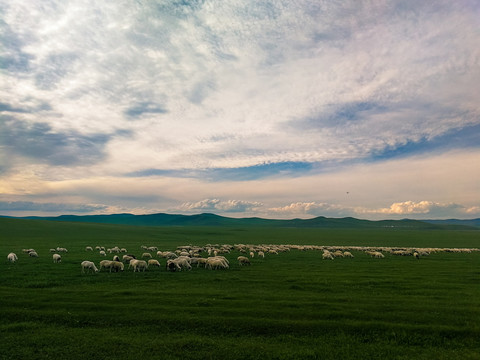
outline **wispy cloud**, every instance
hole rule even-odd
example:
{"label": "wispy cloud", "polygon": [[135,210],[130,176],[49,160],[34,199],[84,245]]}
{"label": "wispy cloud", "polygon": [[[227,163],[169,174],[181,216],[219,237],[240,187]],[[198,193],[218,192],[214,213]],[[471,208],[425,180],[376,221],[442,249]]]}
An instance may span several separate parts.
{"label": "wispy cloud", "polygon": [[108,207],[104,205],[92,204],[77,204],[55,203],[48,203],[30,202],[20,201],[4,202],[0,201],[0,211],[13,212],[29,212],[66,213],[83,213],[102,212],[106,211]]}

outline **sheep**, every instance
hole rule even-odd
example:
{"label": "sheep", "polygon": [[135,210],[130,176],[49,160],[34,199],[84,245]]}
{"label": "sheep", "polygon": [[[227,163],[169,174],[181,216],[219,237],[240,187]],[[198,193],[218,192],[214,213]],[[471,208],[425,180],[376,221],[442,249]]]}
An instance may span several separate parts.
{"label": "sheep", "polygon": [[123,271],[124,269],[124,264],[122,262],[118,261],[112,261],[111,265],[110,266],[110,273],[113,269],[114,272]]}
{"label": "sheep", "polygon": [[385,257],[381,252],[377,251],[367,251],[365,252],[371,256],[371,257],[378,258],[383,258]]}
{"label": "sheep", "polygon": [[204,265],[205,266],[207,262],[207,258],[198,258],[196,259],[197,265],[197,269],[200,265]]}
{"label": "sheep", "polygon": [[166,267],[167,270],[174,272],[177,270],[181,271],[181,267],[180,266],[177,262],[172,259],[168,259],[170,260],[167,260]]}
{"label": "sheep", "polygon": [[99,255],[104,256],[106,256],[106,252],[104,250],[100,250],[102,251],[99,251]]}
{"label": "sheep", "polygon": [[418,252],[414,252],[413,255],[415,259],[420,259],[420,256]]}
{"label": "sheep", "polygon": [[59,252],[65,252],[65,253],[69,251],[65,248],[61,247],[58,247],[55,249]]}
{"label": "sheep", "polygon": [[36,251],[32,251],[28,253],[30,257],[38,257],[38,253]]}
{"label": "sheep", "polygon": [[7,256],[8,261],[12,263],[16,262],[18,259],[17,255],[16,254],[12,252],[11,254],[10,252]]}
{"label": "sheep", "polygon": [[181,271],[182,268],[186,268],[191,271],[192,267],[190,263],[191,259],[185,256],[181,256],[175,259],[169,259],[167,262],[167,269],[173,271],[177,270]]}
{"label": "sheep", "polygon": [[255,255],[255,254],[252,250],[249,254],[252,259]]}
{"label": "sheep", "polygon": [[133,256],[129,255],[123,255],[122,260],[125,263],[130,263],[131,260],[136,259]]}
{"label": "sheep", "polygon": [[237,259],[239,263],[240,266],[245,265],[249,265],[251,264],[249,259],[247,257],[243,256],[239,256]]}
{"label": "sheep", "polygon": [[99,266],[100,270],[105,269],[111,269],[111,265],[113,261],[111,260],[102,260],[101,262],[100,260]]}
{"label": "sheep", "polygon": [[265,256],[264,252],[262,251],[258,251],[257,255],[260,257],[264,258]]}
{"label": "sheep", "polygon": [[142,256],[142,258],[152,258],[152,255],[149,253],[143,253]]}
{"label": "sheep", "polygon": [[57,250],[53,248],[50,248],[49,251],[50,253],[54,253],[58,251]]}
{"label": "sheep", "polygon": [[87,270],[87,274],[91,269],[92,271],[93,272],[97,272],[99,271],[93,262],[89,261],[83,261],[81,264],[82,269],[82,273],[85,273],[85,270]]}
{"label": "sheep", "polygon": [[120,261],[120,259],[118,255],[114,255],[113,257],[113,261]]}
{"label": "sheep", "polygon": [[347,257],[354,258],[353,254],[350,252],[346,251],[343,253],[344,257]]}
{"label": "sheep", "polygon": [[322,254],[322,259],[324,260],[331,259],[329,260],[334,260],[334,258],[330,252],[327,251]]}
{"label": "sheep", "polygon": [[61,255],[57,254],[53,254],[52,259],[53,257],[53,262],[56,263],[60,263],[61,261]]}
{"label": "sheep", "polygon": [[225,257],[221,256],[217,256],[213,257],[208,257],[205,265],[205,268],[210,269],[225,269],[229,268],[228,261]]}
{"label": "sheep", "polygon": [[134,272],[138,271],[142,270],[144,272],[148,267],[147,261],[134,259],[130,261],[129,268],[132,267],[133,267]]}
{"label": "sheep", "polygon": [[93,251],[93,248],[91,246],[87,246],[85,249],[85,251]]}
{"label": "sheep", "polygon": [[159,262],[157,261],[159,260],[153,259],[149,259],[147,263],[149,267],[150,266],[155,266],[159,267],[161,266]]}

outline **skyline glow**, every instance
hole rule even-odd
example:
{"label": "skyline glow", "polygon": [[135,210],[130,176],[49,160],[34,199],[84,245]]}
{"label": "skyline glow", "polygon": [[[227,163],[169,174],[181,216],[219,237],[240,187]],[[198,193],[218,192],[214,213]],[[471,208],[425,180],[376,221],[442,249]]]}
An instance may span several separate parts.
{"label": "skyline glow", "polygon": [[0,214],[16,216],[131,212],[137,214],[161,212],[191,214],[205,211],[234,217],[255,216],[278,218],[325,216],[352,216],[369,219],[400,218],[480,218],[480,105],[478,87],[480,80],[480,7],[476,1],[411,2],[407,1],[344,2],[318,1],[118,1],[114,2],[17,0],[13,3],[0,0],[0,25],[2,48],[0,65]]}

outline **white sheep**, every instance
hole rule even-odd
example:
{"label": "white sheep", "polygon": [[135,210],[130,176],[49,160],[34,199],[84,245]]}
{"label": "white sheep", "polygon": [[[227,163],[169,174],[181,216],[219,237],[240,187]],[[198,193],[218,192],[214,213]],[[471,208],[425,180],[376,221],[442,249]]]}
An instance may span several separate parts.
{"label": "white sheep", "polygon": [[327,251],[322,254],[322,259],[324,260],[331,259],[329,260],[334,260],[334,258],[330,252]]}
{"label": "white sheep", "polygon": [[140,272],[140,270],[145,271],[148,267],[147,261],[134,259],[130,261],[129,268],[132,266],[135,273],[137,270]]}
{"label": "white sheep", "polygon": [[353,254],[351,252],[347,251],[346,250],[343,254],[345,258],[346,257],[354,258]]}
{"label": "white sheep", "polygon": [[112,261],[111,265],[110,266],[110,273],[112,270],[116,272],[125,270],[124,269],[124,264],[122,262],[118,261]]}
{"label": "white sheep", "polygon": [[158,260],[154,259],[149,259],[147,263],[149,267],[150,266],[155,266],[159,267],[161,266]]}
{"label": "white sheep", "polygon": [[11,254],[10,252],[7,256],[8,261],[12,263],[16,262],[18,259],[17,255],[16,254],[12,252]]}
{"label": "white sheep", "polygon": [[245,265],[249,265],[251,264],[249,259],[247,257],[243,256],[238,256],[237,259],[239,263],[240,266]]}
{"label": "white sheep", "polygon": [[123,255],[122,257],[122,261],[125,263],[130,263],[131,260],[136,259],[133,256],[129,255]]}
{"label": "white sheep", "polygon": [[85,251],[93,251],[93,248],[91,246],[87,246],[85,249]]}
{"label": "white sheep", "polygon": [[143,253],[141,257],[144,258],[152,258],[152,255],[149,253]]}
{"label": "white sheep", "polygon": [[56,263],[60,263],[61,261],[61,255],[57,254],[53,254],[52,259],[53,257],[53,262]]}
{"label": "white sheep", "polygon": [[221,256],[217,256],[213,257],[208,257],[205,265],[205,268],[210,269],[228,269],[229,267],[228,261],[225,257]]}
{"label": "white sheep", "polygon": [[262,251],[258,251],[258,253],[257,253],[259,257],[260,257],[264,258],[265,256],[264,252]]}
{"label": "white sheep", "polygon": [[81,264],[82,269],[82,273],[86,273],[85,272],[86,269],[87,273],[91,270],[93,271],[91,272],[97,272],[99,271],[93,262],[89,261],[83,261]]}
{"label": "white sheep", "polygon": [[111,260],[101,260],[99,264],[99,268],[100,270],[105,269],[111,269],[111,265],[113,261]]}
{"label": "white sheep", "polygon": [[30,257],[38,257],[38,253],[36,251],[32,251],[28,253]]}
{"label": "white sheep", "polygon": [[169,259],[166,266],[168,270],[174,271],[179,270],[180,272],[182,268],[185,268],[191,271],[192,267],[190,263],[191,259],[189,257],[185,256],[179,256],[178,258],[174,259]]}
{"label": "white sheep", "polygon": [[106,256],[106,252],[104,250],[100,250],[102,251],[99,251],[99,255],[104,256]]}
{"label": "white sheep", "polygon": [[255,254],[252,250],[249,254],[252,259],[255,255]]}

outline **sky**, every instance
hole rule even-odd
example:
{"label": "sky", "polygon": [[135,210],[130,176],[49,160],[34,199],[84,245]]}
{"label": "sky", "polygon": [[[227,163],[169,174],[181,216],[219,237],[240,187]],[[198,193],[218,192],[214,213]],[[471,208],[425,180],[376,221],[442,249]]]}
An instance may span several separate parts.
{"label": "sky", "polygon": [[366,219],[433,219],[480,218],[480,3],[476,0],[397,1],[249,0],[108,0],[104,1],[84,0],[0,0],[0,214],[15,216],[75,214],[154,213],[196,214],[205,212],[234,217],[298,218],[351,216]]}

